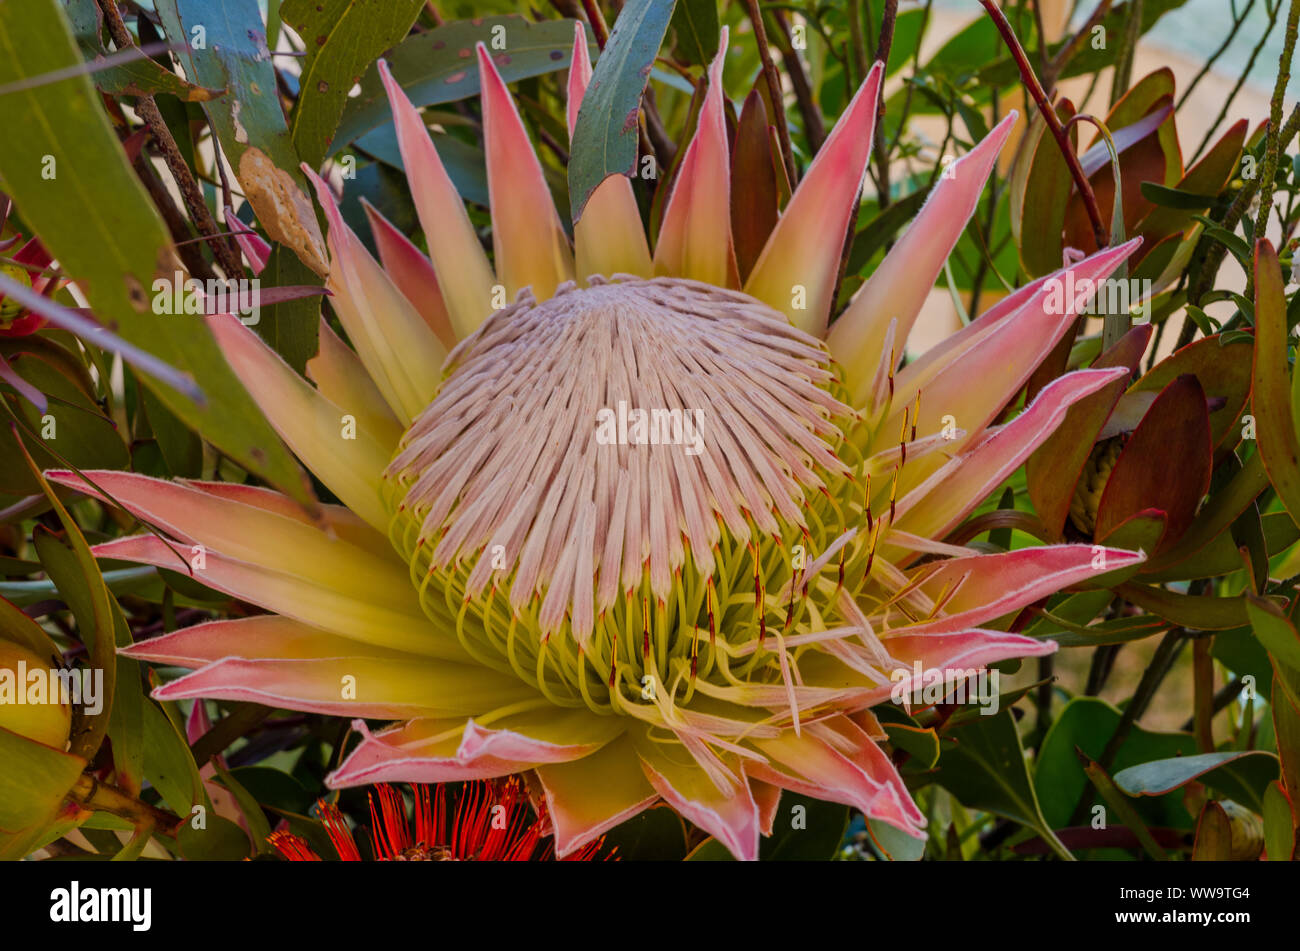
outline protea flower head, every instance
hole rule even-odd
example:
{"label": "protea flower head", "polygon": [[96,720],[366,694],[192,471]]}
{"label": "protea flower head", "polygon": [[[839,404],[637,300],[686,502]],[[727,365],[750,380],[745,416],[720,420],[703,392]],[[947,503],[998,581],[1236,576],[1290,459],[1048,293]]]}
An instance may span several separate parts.
{"label": "protea flower head", "polygon": [[[479,780],[464,784],[456,801],[450,806],[445,785],[433,787],[421,784],[412,786],[413,818],[408,822],[402,793],[393,784],[379,784],[369,794],[371,856],[378,861],[540,861],[555,857],[543,810],[534,817],[523,784],[516,775],[506,779],[490,782]],[[320,799],[315,809],[340,861],[363,861],[355,836],[337,804]],[[322,861],[321,857],[304,838],[283,829],[273,832],[268,841],[289,861]],[[569,854],[567,860],[584,861],[595,857],[604,840],[595,840]]]}
{"label": "protea flower head", "polygon": [[[205,557],[195,577],[272,614],[200,624],[129,648],[130,656],[195,670],[155,691],[156,698],[225,698],[355,718],[363,741],[328,779],[329,785],[467,780],[534,770],[563,856],[646,808],[663,800],[742,858],[754,858],[784,788],[843,803],[918,837],[925,822],[884,750],[871,708],[922,669],[967,669],[1054,650],[1054,644],[982,626],[1100,572],[1091,546],[1057,546],[990,555],[942,543],[943,536],[1029,456],[1075,402],[1125,375],[1126,369],[1083,370],[1057,379],[1006,425],[991,426],[1075,319],[1074,303],[1051,313],[1043,279],[1019,290],[898,373],[916,314],[972,211],[1014,116],[950,168],[909,230],[834,323],[829,324],[842,243],[865,176],[883,68],[876,64],[805,175],[742,287],[730,233],[731,188],[721,80],[725,34],[695,134],[683,157],[652,255],[626,178],[604,180],[575,227],[572,251],[519,115],[485,47],[478,47],[494,248],[489,262],[417,111],[380,63],[429,256],[369,208],[379,262],[344,223],[328,185],[312,175],[329,223],[331,299],[351,346],[324,325],[308,384],[232,316],[210,322],[228,359],[290,447],[343,503],[312,515],[270,489],[99,472],[90,476],[114,500]],[[101,544],[100,556],[175,567],[176,552],[152,534]],[[579,28],[569,80],[570,130],[591,71]],[[1103,279],[1137,243],[1102,251],[1071,268],[1079,278]],[[1109,551],[1107,571],[1133,564],[1141,555]]]}

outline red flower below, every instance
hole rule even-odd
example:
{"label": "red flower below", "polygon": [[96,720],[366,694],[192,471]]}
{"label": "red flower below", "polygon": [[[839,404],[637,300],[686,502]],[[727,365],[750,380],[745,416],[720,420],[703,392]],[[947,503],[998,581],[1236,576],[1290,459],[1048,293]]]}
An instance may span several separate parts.
{"label": "red flower below", "polygon": [[[453,807],[449,809],[445,784],[430,785],[412,785],[415,806],[413,823],[408,822],[404,800],[396,786],[379,784],[369,794],[372,854],[376,861],[545,861],[554,859],[554,846],[544,808],[535,816],[519,777],[498,781],[465,782]],[[341,861],[364,861],[355,839],[339,807],[322,799],[316,804],[319,817]],[[289,861],[319,861],[323,860],[303,838],[282,829],[271,834],[268,841]],[[564,861],[589,861],[595,858],[605,842],[602,837],[566,857]]]}

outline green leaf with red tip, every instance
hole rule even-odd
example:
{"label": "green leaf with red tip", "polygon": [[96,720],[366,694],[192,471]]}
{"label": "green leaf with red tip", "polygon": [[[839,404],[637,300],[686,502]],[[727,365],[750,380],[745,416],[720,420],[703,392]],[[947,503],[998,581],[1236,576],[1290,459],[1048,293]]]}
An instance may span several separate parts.
{"label": "green leaf with red tip", "polygon": [[1166,514],[1167,528],[1161,543],[1165,547],[1177,540],[1190,524],[1210,484],[1212,446],[1206,397],[1198,380],[1190,375],[1183,375],[1168,385],[1151,405],[1123,449],[1107,481],[1098,508],[1095,536],[1105,538],[1116,525],[1144,509],[1157,508]]}
{"label": "green leaf with red tip", "polygon": [[1231,796],[1235,800],[1253,809],[1259,809],[1266,788],[1278,777],[1278,758],[1270,752],[1259,750],[1214,752],[1154,760],[1127,768],[1115,774],[1114,780],[1117,786],[1130,796],[1160,796],[1182,787],[1195,780]]}
{"label": "green leaf with red tip", "polygon": [[[1101,429],[1125,390],[1126,380],[1120,379],[1072,406],[1061,425],[1028,460],[1026,470],[1028,491],[1041,520],[1054,535],[1059,536],[1064,526],[1080,475]],[[1099,356],[1091,366],[1095,369],[1124,366],[1136,371],[1153,332],[1150,324],[1133,328],[1109,350]]]}
{"label": "green leaf with red tip", "polygon": [[937,763],[940,753],[940,742],[934,728],[925,728],[907,723],[895,723],[883,722],[882,724],[893,746],[910,754],[919,768],[926,770],[932,769]]}
{"label": "green leaf with red tip", "polygon": [[1255,247],[1256,328],[1253,371],[1252,412],[1256,419],[1258,450],[1273,486],[1291,518],[1300,524],[1300,445],[1294,415],[1297,381],[1288,379],[1288,360],[1289,338],[1286,296],[1281,268],[1272,244],[1262,239]]}
{"label": "green leaf with red tip", "polygon": [[[1245,567],[1231,526],[1221,531],[1209,544],[1199,543],[1199,550],[1189,557],[1182,556],[1175,562],[1168,562],[1169,567],[1142,571],[1143,580],[1155,583],[1217,577],[1230,574]],[[1277,553],[1284,551],[1300,539],[1300,530],[1285,512],[1266,513],[1259,519],[1265,551]],[[1161,558],[1160,564],[1166,564],[1163,559],[1183,551],[1193,527],[1191,531]],[[1248,503],[1245,512],[1254,508]],[[1205,516],[1203,512],[1197,523]]]}
{"label": "green leaf with red tip", "polygon": [[1045,627],[1050,633],[1042,636],[1049,636],[1061,647],[1094,647],[1106,645],[1115,645],[1148,638],[1167,630],[1168,624],[1163,619],[1150,615],[1119,617],[1086,627],[1072,625],[1050,613],[1044,612]]}
{"label": "green leaf with red tip", "polygon": [[[1108,547],[1121,548],[1149,553],[1157,549],[1167,535],[1167,514],[1161,510],[1145,508],[1127,517],[1106,534],[1096,533],[1096,544]],[[1135,574],[1141,566],[1133,566],[1095,579],[1095,583],[1105,586],[1112,586]]]}

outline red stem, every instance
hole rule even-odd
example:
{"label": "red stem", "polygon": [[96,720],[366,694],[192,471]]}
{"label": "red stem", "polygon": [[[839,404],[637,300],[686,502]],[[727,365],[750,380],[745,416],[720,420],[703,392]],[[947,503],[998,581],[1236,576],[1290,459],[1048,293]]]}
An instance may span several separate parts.
{"label": "red stem", "polygon": [[1056,113],[1049,101],[1024,51],[1005,16],[992,0],[980,0],[994,22],[1016,62],[1024,84],[1037,106],[1058,145],[1081,196],[1091,223],[1098,249],[1109,246],[1109,237],[1098,207],[1095,195],[1083,171],[1078,158]]}
{"label": "red stem", "polygon": [[609,32],[606,22],[595,0],[583,0],[583,7],[589,23],[592,28],[599,49],[603,51],[608,40]]}

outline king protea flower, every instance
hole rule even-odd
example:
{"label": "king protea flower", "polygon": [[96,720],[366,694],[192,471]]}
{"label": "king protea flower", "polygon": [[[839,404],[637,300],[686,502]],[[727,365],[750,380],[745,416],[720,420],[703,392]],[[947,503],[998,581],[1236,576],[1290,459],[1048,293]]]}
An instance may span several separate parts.
{"label": "king protea flower", "polygon": [[[725,34],[695,134],[683,157],[652,255],[626,178],[611,176],[595,192],[569,244],[519,114],[485,47],[478,46],[494,255],[487,257],[417,111],[380,63],[429,256],[369,208],[379,262],[344,223],[330,189],[308,169],[329,222],[331,299],[351,346],[324,324],[307,383],[233,316],[210,322],[229,361],[289,446],[344,504],[306,513],[287,497],[263,488],[96,472],[90,476],[117,503],[205,557],[195,577],[272,614],[200,624],[129,648],[129,656],[195,670],[155,691],[158,699],[221,698],[354,718],[363,739],[327,784],[469,780],[535,770],[562,856],[661,800],[745,859],[754,859],[786,789],[845,804],[918,837],[925,822],[878,740],[885,736],[868,710],[890,697],[894,673],[972,668],[1055,650],[1055,644],[980,626],[1102,572],[1091,546],[1058,546],[984,555],[940,540],[1050,434],[1072,404],[1127,373],[1123,368],[1073,372],[1050,384],[1009,423],[991,426],[1075,319],[1075,303],[1051,313],[1042,279],[1008,296],[975,322],[896,372],[922,302],[974,208],[1014,116],[950,168],[911,227],[834,324],[828,324],[843,242],[868,160],[883,68],[876,64],[805,175],[742,287],[738,282],[730,225],[731,183],[722,86]],[[99,556],[176,568],[176,550],[147,533],[99,545]],[[697,422],[699,438],[648,440],[632,409]],[[568,81],[570,130],[591,72],[580,28]],[[1132,242],[1075,264],[1075,280],[1103,278],[1135,249]],[[1134,564],[1141,555],[1108,551],[1106,571]]]}

